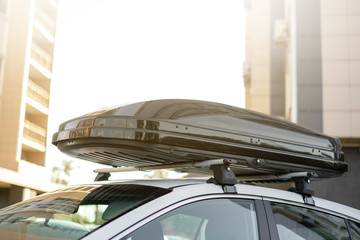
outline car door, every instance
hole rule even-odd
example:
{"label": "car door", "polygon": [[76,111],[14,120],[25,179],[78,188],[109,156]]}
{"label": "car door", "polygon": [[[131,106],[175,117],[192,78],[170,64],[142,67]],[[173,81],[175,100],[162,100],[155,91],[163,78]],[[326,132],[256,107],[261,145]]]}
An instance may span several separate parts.
{"label": "car door", "polygon": [[224,195],[206,196],[184,201],[168,208],[157,214],[153,218],[147,219],[136,225],[114,238],[120,240],[139,240],[143,239],[150,240],[258,240],[269,239],[269,231],[267,225],[264,207],[261,199],[256,199],[246,198],[239,196],[222,194]]}

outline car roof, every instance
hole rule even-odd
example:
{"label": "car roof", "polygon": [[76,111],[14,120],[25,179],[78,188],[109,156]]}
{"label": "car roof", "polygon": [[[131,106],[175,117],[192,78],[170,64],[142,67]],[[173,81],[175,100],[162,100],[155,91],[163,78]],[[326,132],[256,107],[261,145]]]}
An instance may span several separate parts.
{"label": "car roof", "polygon": [[[119,180],[99,181],[89,184],[84,184],[87,185],[128,184],[132,184],[150,186],[169,189],[184,188],[188,188],[192,186],[200,186],[205,189],[207,189],[209,194],[223,194],[224,192],[221,186],[207,183],[206,179],[140,179],[136,180]],[[297,205],[304,205],[304,200],[302,195],[294,192],[288,191],[267,187],[239,183],[234,186],[236,186],[237,194],[257,197],[261,197],[265,200],[289,203]],[[356,220],[360,220],[360,210],[349,207],[338,203],[315,197],[313,197],[316,208],[339,215]],[[315,207],[310,205],[305,205],[310,208]]]}

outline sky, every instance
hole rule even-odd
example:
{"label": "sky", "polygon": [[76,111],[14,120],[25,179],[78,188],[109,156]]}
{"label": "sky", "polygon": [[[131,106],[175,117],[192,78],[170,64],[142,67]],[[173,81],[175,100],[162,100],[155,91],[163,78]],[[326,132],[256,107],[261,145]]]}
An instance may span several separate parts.
{"label": "sky", "polygon": [[[244,16],[243,1],[238,0],[75,0],[60,0],[55,47],[49,123],[50,136],[56,131],[61,123],[72,118],[106,107],[147,100],[177,98],[206,100],[244,107],[245,99],[242,72],[245,55]],[[54,153],[54,161],[58,162],[67,157],[55,153],[59,151],[54,146],[49,146],[49,151]]]}

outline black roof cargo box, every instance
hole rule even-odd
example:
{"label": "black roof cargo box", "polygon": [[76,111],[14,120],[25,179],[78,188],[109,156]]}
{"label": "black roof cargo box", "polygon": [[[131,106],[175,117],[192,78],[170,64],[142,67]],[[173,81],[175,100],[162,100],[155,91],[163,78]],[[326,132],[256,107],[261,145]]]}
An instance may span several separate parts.
{"label": "black roof cargo box", "polygon": [[[111,108],[85,115],[63,123],[53,137],[53,143],[63,152],[72,156],[90,161],[118,167],[135,167],[159,165],[227,158],[236,160],[236,164],[232,164],[232,168],[236,176],[249,176],[313,171],[321,177],[329,177],[341,175],[348,170],[345,162],[339,139],[337,139],[283,120],[252,111],[227,105],[217,103],[193,100],[154,100],[119,107]],[[199,168],[179,169],[182,170],[207,173],[208,169]]]}

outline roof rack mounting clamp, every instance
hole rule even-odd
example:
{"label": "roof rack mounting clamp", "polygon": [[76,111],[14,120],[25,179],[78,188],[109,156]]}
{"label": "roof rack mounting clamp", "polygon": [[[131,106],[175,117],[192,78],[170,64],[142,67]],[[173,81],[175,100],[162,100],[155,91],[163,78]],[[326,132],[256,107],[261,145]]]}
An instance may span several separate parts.
{"label": "roof rack mounting clamp", "polygon": [[234,163],[238,162],[236,160],[228,159],[224,159],[222,164],[215,164],[210,166],[210,170],[213,170],[214,176],[207,180],[208,183],[213,183],[218,185],[222,185],[224,193],[237,193],[237,191],[235,185],[237,183],[237,179],[234,173],[229,166],[230,163]]}
{"label": "roof rack mounting clamp", "polygon": [[108,178],[112,175],[110,173],[106,172],[99,172],[95,178],[94,182],[95,180],[95,182],[100,181],[106,181],[110,179]]}
{"label": "roof rack mounting clamp", "polygon": [[315,205],[315,202],[313,198],[311,197],[314,195],[314,191],[310,183],[311,182],[310,178],[313,177],[313,178],[319,176],[315,173],[309,172],[308,171],[307,176],[299,177],[293,177],[292,180],[295,184],[295,189],[291,189],[294,191],[302,195],[304,200],[304,203],[307,204],[311,205]]}

